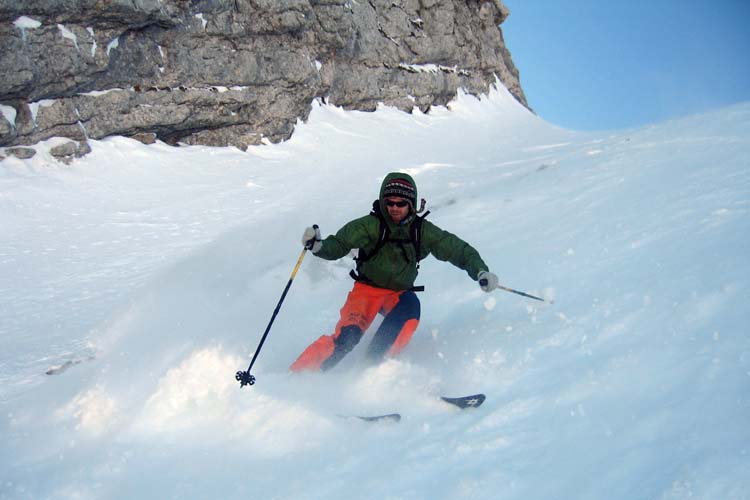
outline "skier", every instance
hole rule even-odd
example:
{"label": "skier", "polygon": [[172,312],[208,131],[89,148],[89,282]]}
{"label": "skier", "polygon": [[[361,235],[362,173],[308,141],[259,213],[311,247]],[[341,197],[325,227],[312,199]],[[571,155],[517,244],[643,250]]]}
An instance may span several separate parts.
{"label": "skier", "polygon": [[367,358],[376,362],[386,356],[395,356],[408,344],[418,325],[420,317],[420,303],[414,291],[421,291],[422,287],[414,287],[420,261],[431,254],[466,271],[472,279],[479,281],[483,291],[490,292],[498,287],[498,278],[489,269],[475,249],[455,235],[441,229],[425,219],[428,212],[421,216],[425,200],[417,212],[417,190],[413,177],[404,173],[394,172],[387,175],[381,185],[379,199],[373,202],[373,210],[370,214],[347,223],[334,235],[321,239],[319,229],[308,226],[303,235],[303,243],[318,257],[328,260],[336,260],[346,255],[354,248],[359,249],[356,272],[351,273],[355,283],[341,311],[340,318],[332,335],[323,335],[307,347],[289,369],[295,372],[306,370],[327,370],[333,367],[356,346],[378,313],[384,314],[384,319],[368,347]]}

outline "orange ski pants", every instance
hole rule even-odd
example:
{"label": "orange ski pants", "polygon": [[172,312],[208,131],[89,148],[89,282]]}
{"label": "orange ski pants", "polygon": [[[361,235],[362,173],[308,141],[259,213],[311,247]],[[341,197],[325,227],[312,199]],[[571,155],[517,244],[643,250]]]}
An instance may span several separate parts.
{"label": "orange ski pants", "polygon": [[420,316],[420,303],[414,291],[397,291],[370,286],[360,282],[356,282],[340,312],[340,318],[332,335],[323,335],[307,347],[289,369],[295,372],[306,370],[327,370],[334,366],[357,345],[377,314],[381,312],[385,317],[368,347],[367,357],[372,360],[378,360],[386,356],[395,356],[407,345],[417,328]]}

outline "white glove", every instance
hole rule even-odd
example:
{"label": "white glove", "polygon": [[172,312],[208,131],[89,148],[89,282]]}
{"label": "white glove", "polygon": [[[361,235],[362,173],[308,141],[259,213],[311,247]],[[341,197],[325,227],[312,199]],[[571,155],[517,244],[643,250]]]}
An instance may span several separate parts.
{"label": "white glove", "polygon": [[302,242],[305,247],[311,250],[314,255],[321,249],[322,245],[321,234],[317,224],[312,227],[307,227],[303,233]]}
{"label": "white glove", "polygon": [[481,271],[478,275],[478,281],[482,290],[486,292],[491,292],[499,287],[499,279],[495,274],[488,271]]}

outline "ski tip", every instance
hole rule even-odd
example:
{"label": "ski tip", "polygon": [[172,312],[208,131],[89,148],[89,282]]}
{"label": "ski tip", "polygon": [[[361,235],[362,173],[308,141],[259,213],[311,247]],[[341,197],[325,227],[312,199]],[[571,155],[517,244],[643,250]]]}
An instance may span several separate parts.
{"label": "ski tip", "polygon": [[357,415],[344,415],[342,414],[336,415],[340,418],[351,420],[358,420],[368,422],[399,422],[401,419],[401,415],[398,413],[390,413],[392,414],[377,415],[373,416]]}
{"label": "ski tip", "polygon": [[374,416],[357,416],[358,419],[368,422],[375,422],[386,421],[399,422],[401,419],[401,415],[398,413],[394,413],[390,414]]}
{"label": "ski tip", "polygon": [[68,369],[74,366],[81,364],[85,362],[94,361],[96,358],[92,355],[84,358],[72,359],[66,360],[60,364],[51,366],[45,371],[45,375],[58,375],[64,372]]}
{"label": "ski tip", "polygon": [[486,398],[485,394],[480,393],[476,394],[467,396],[453,398],[451,397],[441,397],[442,400],[448,403],[456,406],[462,409],[471,408],[476,408],[480,406],[484,402]]}

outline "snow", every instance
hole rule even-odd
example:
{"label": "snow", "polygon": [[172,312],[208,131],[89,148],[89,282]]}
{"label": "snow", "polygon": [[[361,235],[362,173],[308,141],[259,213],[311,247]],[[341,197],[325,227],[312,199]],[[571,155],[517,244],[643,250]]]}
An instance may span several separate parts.
{"label": "snow", "polygon": [[205,31],[206,25],[207,27],[208,22],[204,17],[202,13],[199,13],[194,15],[194,17],[200,20],[202,24],[202,27]]}
{"label": "snow", "polygon": [[[750,104],[741,104],[707,114],[630,130],[582,133],[557,128],[530,114],[501,88],[480,101],[460,93],[449,108],[408,114],[382,106],[374,113],[349,112],[318,103],[288,142],[241,151],[230,148],[147,146],[122,137],[90,142],[94,152],[68,166],[54,162],[48,151],[58,140],[42,143],[31,160],[8,157],[0,163],[0,437],[0,498],[232,498],[747,499],[750,479],[750,341],[747,332],[750,238]],[[291,375],[286,368],[309,342],[332,329],[351,282],[351,258],[329,263],[307,254],[253,371],[258,383],[240,390],[233,373],[246,368],[301,250],[299,239],[305,226],[316,222],[326,234],[367,211],[386,172],[399,169],[413,173],[435,223],[474,244],[504,285],[555,300],[554,306],[500,291],[487,295],[460,270],[431,258],[422,262],[418,284],[424,285],[421,326],[401,357],[376,366],[364,366],[362,344],[330,373]],[[433,397],[475,393],[489,396],[481,408],[460,412]],[[394,413],[404,415],[400,423],[369,424],[337,415]]]}
{"label": "snow", "polygon": [[36,118],[38,114],[39,108],[44,107],[49,107],[55,104],[56,100],[54,99],[42,99],[42,100],[30,103],[29,102],[29,107],[31,114],[32,118],[32,122],[36,127]]}
{"label": "snow", "polygon": [[95,36],[95,32],[93,28],[91,27],[87,27],[86,30],[89,34],[92,40],[92,45],[90,50],[91,58],[95,57],[96,52],[97,48],[97,44]]}
{"label": "snow", "polygon": [[61,24],[56,24],[63,38],[71,40],[78,51],[81,52],[77,42],[77,36],[63,25]]}
{"label": "snow", "polygon": [[104,90],[97,90],[79,93],[75,95],[82,96],[89,96],[96,97],[100,96],[105,95],[112,92],[122,92],[127,90],[120,88],[111,88]]}
{"label": "snow", "polygon": [[107,56],[109,56],[110,52],[115,49],[119,48],[119,37],[116,37],[108,43],[107,48]]}
{"label": "snow", "polygon": [[[246,86],[234,86],[230,87],[220,86],[214,86],[209,88],[216,91],[219,93],[224,93],[230,91],[241,92],[246,90],[250,87]],[[207,90],[204,88],[188,88],[188,90]]]}
{"label": "snow", "polygon": [[22,31],[21,32],[23,42],[26,42],[26,30],[31,29],[35,29],[39,28],[42,24],[41,22],[32,18],[25,16],[19,16],[13,23],[15,27]]}
{"label": "snow", "polygon": [[456,73],[460,75],[468,76],[469,72],[466,70],[460,69],[456,66],[450,67],[442,65],[430,64],[410,64],[401,62],[403,63],[399,63],[398,67],[412,72],[423,72],[436,73],[441,71],[451,73]]}
{"label": "snow", "polygon": [[15,127],[15,122],[17,113],[14,107],[0,104],[0,112],[5,119],[10,124]]}
{"label": "snow", "polygon": [[42,24],[41,22],[32,18],[25,16],[19,16],[13,23],[17,28],[22,30],[39,28]]}

